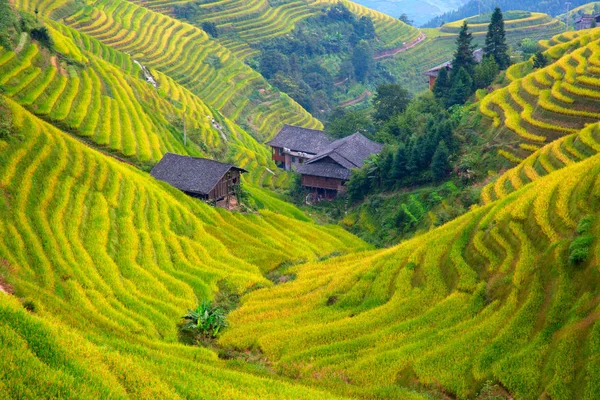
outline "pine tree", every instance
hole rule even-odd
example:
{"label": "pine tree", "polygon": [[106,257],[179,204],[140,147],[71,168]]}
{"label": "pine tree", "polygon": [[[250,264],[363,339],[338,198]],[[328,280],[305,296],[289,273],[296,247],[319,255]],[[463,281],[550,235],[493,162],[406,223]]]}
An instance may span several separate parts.
{"label": "pine tree", "polygon": [[453,71],[458,71],[463,68],[470,74],[472,74],[476,63],[473,53],[474,49],[472,42],[473,38],[471,33],[468,30],[468,25],[465,19],[462,26],[457,39],[457,47],[452,64]]}
{"label": "pine tree", "polygon": [[447,106],[450,107],[457,104],[463,104],[470,96],[473,92],[472,88],[473,86],[473,82],[469,74],[465,68],[461,68],[454,77],[452,82],[452,86],[447,103]]}
{"label": "pine tree", "polygon": [[440,141],[434,154],[432,159],[431,166],[431,171],[434,181],[439,182],[446,178],[450,171],[449,155],[449,151],[444,141]]}
{"label": "pine tree", "polygon": [[481,63],[476,66],[474,76],[474,83],[476,88],[484,88],[488,86],[493,82],[497,75],[499,69],[494,57],[485,57]]}
{"label": "pine tree", "polygon": [[400,143],[395,153],[391,171],[391,175],[395,181],[402,179],[406,175],[407,171],[408,156],[407,154],[406,147],[404,143]]}
{"label": "pine tree", "polygon": [[445,103],[445,102],[449,95],[450,86],[448,70],[447,68],[440,68],[439,72],[432,90],[435,97]]}
{"label": "pine tree", "polygon": [[510,58],[508,54],[508,46],[506,43],[506,37],[503,16],[500,8],[496,7],[492,15],[485,41],[484,53],[486,57],[494,57],[495,60],[500,70],[506,69],[510,64]]}

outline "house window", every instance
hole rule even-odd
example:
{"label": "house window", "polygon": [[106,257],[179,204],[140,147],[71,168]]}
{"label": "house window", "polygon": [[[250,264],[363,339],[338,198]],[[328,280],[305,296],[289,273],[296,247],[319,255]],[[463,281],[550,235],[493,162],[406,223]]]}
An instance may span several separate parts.
{"label": "house window", "polygon": [[296,162],[296,157],[294,156],[292,156],[292,163],[296,163],[297,161]]}
{"label": "house window", "polygon": [[299,161],[300,164],[303,164],[304,163],[304,159],[302,158],[300,158]]}
{"label": "house window", "polygon": [[283,156],[284,155],[283,150],[282,148],[278,148],[277,151],[279,156]]}

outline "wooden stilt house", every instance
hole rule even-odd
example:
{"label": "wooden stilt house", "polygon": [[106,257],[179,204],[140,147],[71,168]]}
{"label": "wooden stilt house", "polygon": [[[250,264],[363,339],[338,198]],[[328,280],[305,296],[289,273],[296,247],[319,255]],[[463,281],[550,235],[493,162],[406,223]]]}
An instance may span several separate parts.
{"label": "wooden stilt house", "polygon": [[240,182],[241,174],[248,171],[241,168],[209,159],[186,156],[170,153],[166,153],[157,165],[152,169],[151,174],[154,178],[166,182],[191,196],[229,208],[232,200],[236,198],[236,190]]}

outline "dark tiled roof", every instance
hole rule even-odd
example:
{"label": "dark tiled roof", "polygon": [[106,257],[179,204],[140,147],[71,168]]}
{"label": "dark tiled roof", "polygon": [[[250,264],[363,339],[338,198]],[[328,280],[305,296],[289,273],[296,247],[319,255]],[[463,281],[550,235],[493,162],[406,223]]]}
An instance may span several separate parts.
{"label": "dark tiled roof", "polygon": [[[428,70],[423,73],[424,75],[429,76],[437,77],[437,76],[439,72],[442,68],[446,68],[451,69],[452,67],[452,61],[448,61]],[[483,59],[484,53],[484,49],[480,48],[473,51],[473,55],[475,59],[476,62],[480,63]]]}
{"label": "dark tiled roof", "polygon": [[285,125],[277,135],[277,136],[266,144],[274,147],[287,148],[294,151],[316,154],[320,152],[323,148],[331,143],[331,141],[323,131],[310,129],[287,125]]}
{"label": "dark tiled roof", "polygon": [[297,169],[297,172],[303,175],[307,175],[340,179],[343,180],[349,180],[351,175],[351,170],[348,169],[336,163],[325,160],[321,160],[320,162],[310,163],[305,164],[301,166]]}
{"label": "dark tiled roof", "polygon": [[[344,179],[349,179],[351,168],[359,168],[363,166],[364,161],[369,155],[378,153],[383,149],[383,145],[372,141],[358,132],[352,135],[334,142],[329,145],[321,152],[317,156],[298,168],[297,172],[306,175],[312,175]],[[341,169],[348,171],[342,174]]]}
{"label": "dark tiled roof", "polygon": [[207,195],[217,184],[229,170],[233,169],[245,172],[245,170],[231,165],[208,159],[185,156],[171,153],[166,153],[157,165],[152,169],[151,174],[154,178],[164,181],[177,188],[183,191]]}

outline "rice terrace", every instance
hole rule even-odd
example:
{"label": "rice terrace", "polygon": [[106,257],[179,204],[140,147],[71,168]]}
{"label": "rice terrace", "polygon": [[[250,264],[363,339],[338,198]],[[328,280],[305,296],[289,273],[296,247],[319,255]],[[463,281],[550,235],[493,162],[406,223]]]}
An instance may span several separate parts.
{"label": "rice terrace", "polygon": [[[416,1],[394,3],[402,15],[388,15],[348,0],[0,0],[0,399],[413,399],[417,400],[600,399],[600,24],[600,2],[538,2],[526,0]],[[434,22],[417,26],[426,16]]]}

